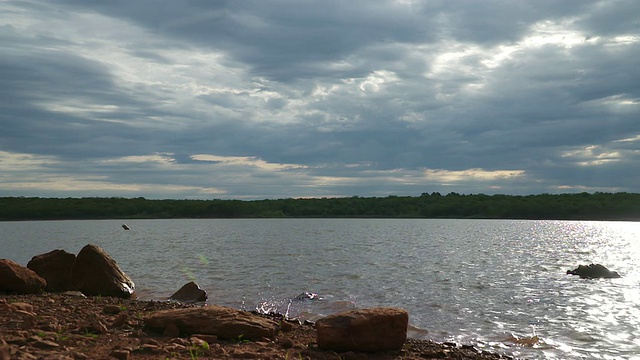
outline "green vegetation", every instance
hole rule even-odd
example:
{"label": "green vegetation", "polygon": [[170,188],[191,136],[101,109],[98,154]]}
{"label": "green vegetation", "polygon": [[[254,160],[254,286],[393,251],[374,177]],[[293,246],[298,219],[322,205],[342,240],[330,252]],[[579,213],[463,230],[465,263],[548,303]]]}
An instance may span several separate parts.
{"label": "green vegetation", "polygon": [[0,220],[106,219],[199,218],[292,218],[307,217],[330,218],[472,218],[495,219],[565,219],[588,220],[640,220],[640,194],[630,193],[588,193],[552,195],[548,194],[521,196],[476,194],[476,195],[425,193],[418,197],[405,196],[302,199],[286,199],[249,201],[231,200],[151,200],[143,198],[63,198],[7,197],[0,198]]}

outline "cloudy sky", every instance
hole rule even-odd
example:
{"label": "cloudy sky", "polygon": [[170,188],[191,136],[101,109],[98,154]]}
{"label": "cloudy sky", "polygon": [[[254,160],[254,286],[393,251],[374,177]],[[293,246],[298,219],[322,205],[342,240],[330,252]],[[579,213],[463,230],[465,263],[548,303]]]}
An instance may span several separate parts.
{"label": "cloudy sky", "polygon": [[3,0],[0,7],[0,196],[81,197],[85,196],[196,199],[254,199],[307,197],[417,195],[426,192],[477,194],[519,194],[640,191],[640,7],[637,0],[493,0],[473,1],[429,0],[259,1],[110,0]]}

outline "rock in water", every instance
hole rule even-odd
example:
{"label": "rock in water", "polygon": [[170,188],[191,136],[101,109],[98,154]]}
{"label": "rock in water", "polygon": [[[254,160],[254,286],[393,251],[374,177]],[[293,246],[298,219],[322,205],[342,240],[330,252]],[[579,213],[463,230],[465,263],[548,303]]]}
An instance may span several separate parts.
{"label": "rock in water", "polygon": [[30,269],[7,259],[0,259],[0,291],[4,291],[12,293],[25,294],[30,294],[43,292],[46,286],[46,280]]}
{"label": "rock in water", "polygon": [[354,310],[328,316],[316,321],[317,343],[321,349],[341,352],[352,351],[373,352],[377,351],[398,350],[402,348],[407,338],[408,314],[405,310],[394,308],[374,308],[370,309]]}
{"label": "rock in water", "polygon": [[190,303],[205,302],[207,299],[207,295],[206,291],[202,290],[195,282],[191,281],[180,288],[177,292],[172,295],[169,299],[185,303]]}
{"label": "rock in water", "polygon": [[181,334],[200,334],[215,335],[223,339],[235,339],[258,340],[262,338],[274,338],[279,324],[274,320],[255,315],[248,312],[216,305],[209,306],[157,311],[144,320],[145,326],[152,330],[162,333],[171,325],[175,325],[179,329]]}
{"label": "rock in water", "polygon": [[46,291],[51,292],[61,292],[73,290],[71,279],[71,272],[76,256],[63,250],[58,249],[44,254],[38,255],[32,258],[26,266],[35,272],[47,281]]}
{"label": "rock in water", "polygon": [[577,269],[571,270],[567,270],[567,274],[576,275],[580,276],[580,278],[594,279],[597,278],[620,278],[621,276],[615,271],[610,271],[604,266],[600,264],[593,264],[588,265],[579,265]]}
{"label": "rock in water", "polygon": [[135,286],[132,280],[120,269],[115,261],[101,248],[95,245],[89,244],[84,247],[78,254],[72,268],[72,282],[74,287],[86,295],[96,296],[97,295],[130,298],[134,292]]}

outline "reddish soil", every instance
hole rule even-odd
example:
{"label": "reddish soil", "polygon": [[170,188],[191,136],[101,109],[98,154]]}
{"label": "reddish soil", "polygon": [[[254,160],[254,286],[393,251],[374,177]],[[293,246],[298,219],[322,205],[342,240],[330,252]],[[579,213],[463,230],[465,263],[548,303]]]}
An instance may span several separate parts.
{"label": "reddish soil", "polygon": [[154,311],[172,308],[191,306],[177,303],[140,301],[106,297],[88,297],[65,294],[45,294],[41,295],[0,295],[0,360],[17,359],[289,359],[377,359],[381,360],[394,359],[504,359],[509,357],[480,351],[470,346],[457,346],[453,344],[441,344],[426,340],[408,339],[402,350],[376,353],[338,353],[317,349],[314,325],[293,322],[282,322],[283,326],[274,339],[264,339],[260,341],[223,340],[211,335],[192,335],[188,337],[177,337],[155,333],[145,329],[143,319]]}

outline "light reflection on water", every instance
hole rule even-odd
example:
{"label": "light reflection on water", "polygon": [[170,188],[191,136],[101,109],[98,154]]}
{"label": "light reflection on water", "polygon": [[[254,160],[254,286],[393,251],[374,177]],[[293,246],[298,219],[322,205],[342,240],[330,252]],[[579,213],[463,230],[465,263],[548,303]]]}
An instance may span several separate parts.
{"label": "light reflection on water", "polygon": [[[104,248],[136,282],[138,295],[144,299],[164,299],[187,281],[194,280],[209,293],[210,302],[250,310],[276,311],[311,320],[339,311],[372,306],[398,306],[410,311],[410,336],[474,344],[486,350],[504,352],[528,358],[629,358],[640,351],[640,224],[633,222],[510,221],[485,220],[148,220],[128,221],[131,231],[122,231],[119,221],[68,221],[0,223],[1,256],[26,264],[32,256],[60,248],[76,253],[89,242]],[[586,280],[564,274],[568,269],[591,262],[600,263],[623,274],[622,279]],[[317,292],[323,299],[319,301],[298,301],[292,299],[303,291]]]}

